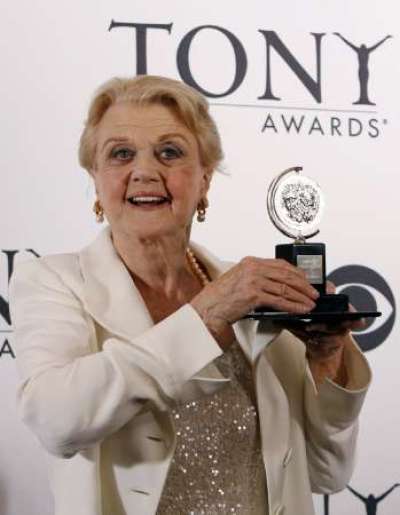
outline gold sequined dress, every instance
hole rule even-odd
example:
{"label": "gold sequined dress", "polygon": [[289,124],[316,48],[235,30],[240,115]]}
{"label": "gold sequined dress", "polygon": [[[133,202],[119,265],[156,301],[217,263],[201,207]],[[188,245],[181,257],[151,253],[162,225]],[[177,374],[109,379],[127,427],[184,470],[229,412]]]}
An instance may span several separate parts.
{"label": "gold sequined dress", "polygon": [[251,367],[236,341],[215,362],[222,374],[231,379],[228,385],[213,395],[203,397],[199,400],[179,405],[173,410],[173,415],[177,437],[177,445],[158,508],[157,515],[203,515],[226,514],[259,515],[268,513],[264,463],[261,456],[260,434]]}

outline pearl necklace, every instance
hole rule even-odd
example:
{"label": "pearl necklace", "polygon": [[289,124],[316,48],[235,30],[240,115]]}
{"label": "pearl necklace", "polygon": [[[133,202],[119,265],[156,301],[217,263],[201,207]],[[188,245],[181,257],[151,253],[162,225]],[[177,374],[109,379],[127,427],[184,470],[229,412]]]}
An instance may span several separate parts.
{"label": "pearl necklace", "polygon": [[193,273],[199,281],[203,287],[208,284],[210,280],[208,276],[203,270],[200,265],[196,257],[193,252],[190,248],[186,248],[186,255],[188,263]]}

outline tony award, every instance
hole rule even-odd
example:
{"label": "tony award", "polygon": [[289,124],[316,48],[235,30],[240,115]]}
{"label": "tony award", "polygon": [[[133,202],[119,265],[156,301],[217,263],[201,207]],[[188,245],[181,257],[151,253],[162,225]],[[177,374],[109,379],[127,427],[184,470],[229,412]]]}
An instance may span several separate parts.
{"label": "tony award", "polygon": [[306,241],[319,233],[319,225],[324,207],[324,199],[322,191],[317,182],[312,179],[301,174],[302,167],[292,167],[279,174],[271,183],[268,190],[267,203],[268,214],[275,227],[286,236],[294,240],[292,243],[280,244],[275,247],[275,257],[285,260],[304,271],[309,282],[319,291],[320,295],[316,302],[316,307],[310,312],[306,314],[297,314],[275,311],[266,307],[260,307],[248,315],[253,318],[269,318],[281,320],[297,320],[305,322],[317,321],[326,322],[335,322],[366,317],[375,317],[381,314],[377,312],[359,312],[349,311],[349,298],[345,294],[326,294],[326,266],[325,243],[311,243]]}

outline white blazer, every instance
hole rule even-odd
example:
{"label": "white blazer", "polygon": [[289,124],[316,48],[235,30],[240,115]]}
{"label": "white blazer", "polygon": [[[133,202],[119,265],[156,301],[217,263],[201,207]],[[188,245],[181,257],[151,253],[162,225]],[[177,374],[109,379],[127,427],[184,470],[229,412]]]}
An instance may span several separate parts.
{"label": "white blazer", "polygon": [[[95,241],[81,252],[49,256],[21,264],[14,273],[11,283],[10,298],[16,345],[17,364],[21,378],[18,396],[19,408],[23,419],[36,435],[48,453],[49,473],[55,504],[55,515],[155,515],[175,446],[175,433],[169,409],[175,400],[190,399],[215,391],[226,381],[212,362],[223,353],[194,309],[187,304],[155,326],[141,297],[114,248],[107,227]],[[245,320],[234,324],[236,336],[246,356],[255,363],[255,385],[257,394],[263,457],[266,471],[270,515],[310,515],[314,513],[311,492],[330,493],[344,488],[352,473],[358,416],[370,378],[370,371],[363,355],[355,345],[346,351],[345,359],[350,380],[347,390],[327,380],[317,393],[305,356],[304,344],[285,330],[266,346],[271,337],[256,321]],[[122,473],[114,478],[118,508],[108,508],[102,477],[102,466],[105,450],[112,448],[109,458]],[[195,249],[214,279],[228,267],[196,245]]]}

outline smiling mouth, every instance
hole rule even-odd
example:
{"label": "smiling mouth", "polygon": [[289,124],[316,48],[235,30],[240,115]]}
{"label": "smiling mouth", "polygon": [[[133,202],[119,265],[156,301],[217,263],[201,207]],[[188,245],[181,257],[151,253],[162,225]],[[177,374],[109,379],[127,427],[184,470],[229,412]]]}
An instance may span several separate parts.
{"label": "smiling mouth", "polygon": [[135,206],[157,206],[171,203],[170,197],[162,196],[132,196],[127,198],[127,201],[131,204]]}

